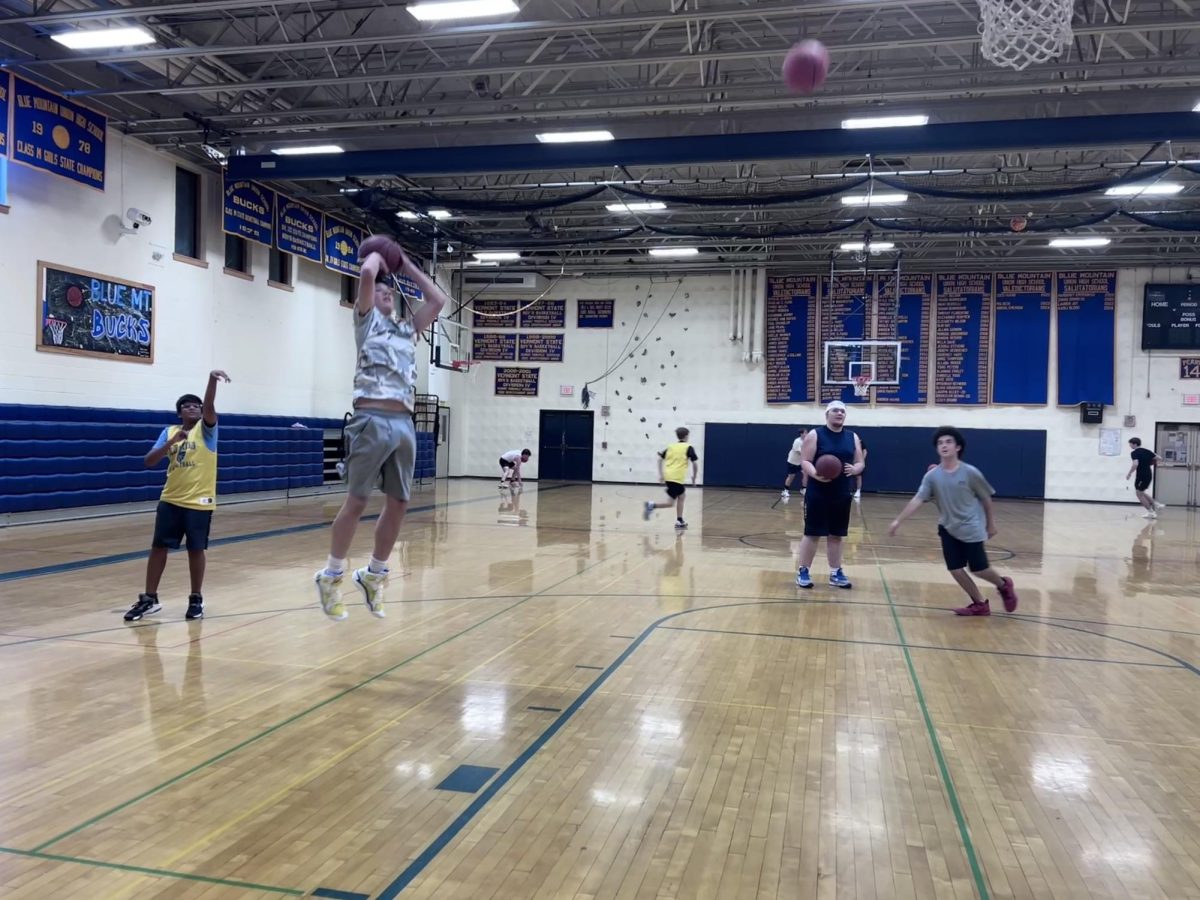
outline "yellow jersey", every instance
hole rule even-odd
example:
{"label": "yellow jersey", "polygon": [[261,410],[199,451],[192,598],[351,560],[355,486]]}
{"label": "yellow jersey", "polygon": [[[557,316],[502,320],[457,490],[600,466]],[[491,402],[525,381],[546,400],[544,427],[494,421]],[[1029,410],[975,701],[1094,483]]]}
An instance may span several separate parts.
{"label": "yellow jersey", "polygon": [[[161,496],[161,500],[184,508],[202,510],[212,509],[216,502],[217,470],[217,426],[209,427],[201,421],[193,427],[188,437],[172,448],[167,457],[168,465],[166,480]],[[164,429],[154,448],[166,446],[182,426],[175,425]]]}
{"label": "yellow jersey", "polygon": [[683,484],[687,476],[688,462],[698,460],[695,452],[690,444],[683,442],[677,442],[669,445],[659,454],[663,461],[663,476],[665,481]]}

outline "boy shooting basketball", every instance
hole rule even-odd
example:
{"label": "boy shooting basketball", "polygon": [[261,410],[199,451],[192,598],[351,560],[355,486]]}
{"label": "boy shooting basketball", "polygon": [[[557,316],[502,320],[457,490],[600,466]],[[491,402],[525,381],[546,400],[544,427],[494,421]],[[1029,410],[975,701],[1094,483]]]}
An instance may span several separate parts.
{"label": "boy shooting basketball", "polygon": [[204,399],[188,393],[177,399],[176,408],[181,424],[165,428],[143,462],[149,469],[168,458],[167,476],[157,509],[153,539],[147,566],[145,591],[124,615],[124,622],[136,621],[161,610],[157,592],[166,564],[169,549],[178,549],[186,536],[190,581],[186,620],[203,618],[203,583],[211,520],[216,500],[218,430],[215,397],[218,381],[231,381],[225,371],[213,370],[210,374]]}
{"label": "boy shooting basketball", "polygon": [[415,462],[416,440],[412,415],[415,404],[416,374],[416,344],[421,332],[428,328],[448,300],[442,289],[396,247],[389,248],[401,260],[398,269],[421,289],[426,300],[409,318],[395,317],[396,305],[386,262],[380,253],[370,252],[362,262],[358,296],[354,309],[354,330],[358,353],[353,392],[354,413],[345,429],[349,447],[345,462],[347,497],[333,523],[328,561],[314,576],[322,609],[329,618],[341,621],[348,616],[339,594],[353,537],[373,488],[378,484],[385,494],[385,507],[375,527],[374,551],[367,566],[354,570],[353,581],[362,593],[368,610],[377,617],[384,618],[384,587],[388,572],[387,563],[394,547],[408,506]]}
{"label": "boy shooting basketball", "polygon": [[978,469],[961,461],[966,442],[962,434],[953,427],[941,427],[935,433],[933,442],[941,463],[927,470],[918,491],[889,527],[888,534],[894,536],[903,521],[912,516],[926,501],[933,500],[939,511],[938,531],[947,568],[971,601],[970,605],[953,610],[959,616],[990,616],[989,600],[984,599],[970,574],[995,586],[998,590],[1007,612],[1014,612],[1019,601],[1011,578],[1002,576],[992,569],[986,554],[985,541],[996,534],[991,496],[995,491]]}
{"label": "boy shooting basketball", "polygon": [[676,529],[687,529],[687,524],[683,516],[686,489],[683,482],[686,477],[689,461],[691,465],[691,483],[695,486],[698,470],[698,458],[693,447],[686,441],[690,433],[687,428],[681,427],[676,429],[677,442],[669,445],[658,454],[658,473],[660,482],[665,485],[668,501],[646,501],[643,508],[643,519],[648,520],[656,509],[676,506],[677,517],[675,525]]}
{"label": "boy shooting basketball", "polygon": [[1164,508],[1165,504],[1157,502],[1148,494],[1154,475],[1154,468],[1160,460],[1154,452],[1141,446],[1142,442],[1136,436],[1127,442],[1131,449],[1132,464],[1126,477],[1127,481],[1136,474],[1134,488],[1138,501],[1147,510],[1143,517],[1150,519],[1157,518],[1157,509]]}

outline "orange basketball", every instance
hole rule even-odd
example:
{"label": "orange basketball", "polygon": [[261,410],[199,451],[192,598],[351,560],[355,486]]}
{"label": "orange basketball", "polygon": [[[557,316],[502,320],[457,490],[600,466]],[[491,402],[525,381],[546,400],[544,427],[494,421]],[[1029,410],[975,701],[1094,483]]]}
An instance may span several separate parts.
{"label": "orange basketball", "polygon": [[383,259],[387,274],[398,273],[402,267],[404,260],[404,254],[399,244],[390,237],[385,235],[370,235],[359,245],[358,258],[360,262],[373,252],[379,253]]}
{"label": "orange basketball", "polygon": [[837,457],[831,454],[825,454],[816,459],[815,464],[815,468],[818,476],[829,480],[833,480],[843,473],[844,467],[842,461]]}

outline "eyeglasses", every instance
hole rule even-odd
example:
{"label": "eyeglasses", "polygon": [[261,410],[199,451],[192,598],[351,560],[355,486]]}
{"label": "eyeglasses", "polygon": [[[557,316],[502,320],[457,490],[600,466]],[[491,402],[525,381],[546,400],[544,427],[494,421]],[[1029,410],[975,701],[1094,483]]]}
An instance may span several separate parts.
{"label": "eyeglasses", "polygon": [[186,402],[181,404],[180,405],[180,409],[189,408],[202,408],[202,404],[194,402]]}

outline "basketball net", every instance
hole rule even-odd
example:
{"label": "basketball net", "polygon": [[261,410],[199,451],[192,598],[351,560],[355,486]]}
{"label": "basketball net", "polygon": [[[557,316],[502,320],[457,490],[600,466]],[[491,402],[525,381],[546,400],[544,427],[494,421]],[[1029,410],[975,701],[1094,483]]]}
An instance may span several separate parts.
{"label": "basketball net", "polygon": [[61,346],[63,342],[67,321],[51,318],[47,318],[44,323],[49,330],[52,342],[56,346]]}
{"label": "basketball net", "polygon": [[871,384],[871,380],[870,376],[865,375],[855,376],[853,383],[854,392],[857,397],[866,397],[869,392]]}
{"label": "basketball net", "polygon": [[997,66],[1008,67],[1020,71],[1032,64],[1045,62],[1060,55],[1072,39],[1073,0],[978,0],[982,18],[980,28],[983,56]]}

